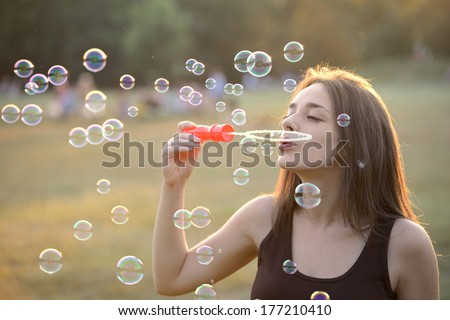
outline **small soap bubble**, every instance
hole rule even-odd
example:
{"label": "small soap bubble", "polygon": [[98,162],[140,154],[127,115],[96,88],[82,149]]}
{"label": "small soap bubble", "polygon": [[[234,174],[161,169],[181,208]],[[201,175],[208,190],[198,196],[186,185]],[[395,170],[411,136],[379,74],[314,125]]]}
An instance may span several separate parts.
{"label": "small soap bubble", "polygon": [[62,253],[57,250],[52,248],[48,248],[41,252],[39,256],[39,265],[41,270],[49,274],[53,274],[61,270],[62,266]]}
{"label": "small soap bubble", "polygon": [[213,249],[209,246],[204,245],[196,249],[196,258],[199,263],[203,265],[207,265],[211,263],[214,258],[214,254]]}
{"label": "small soap bubble", "polygon": [[128,90],[132,89],[135,85],[135,78],[132,76],[128,74],[125,74],[121,76],[119,81],[120,85],[123,89]]}
{"label": "small soap bubble", "polygon": [[222,112],[226,109],[226,105],[225,102],[221,101],[220,101],[216,103],[216,109],[218,112]]}
{"label": "small soap bubble", "polygon": [[112,118],[105,121],[102,125],[105,131],[104,136],[105,139],[109,141],[116,141],[122,138],[122,137],[124,133],[124,126],[122,122],[120,120]]}
{"label": "small soap bubble", "polygon": [[74,229],[74,237],[79,240],[81,241],[85,241],[90,239],[91,238],[93,234],[92,229],[92,224],[88,221],[84,220],[80,220],[75,223],[73,227]]}
{"label": "small soap bubble", "polygon": [[30,78],[29,82],[34,82],[37,86],[37,88],[35,88],[34,92],[39,94],[44,92],[48,89],[49,85],[49,83],[48,78],[44,75],[39,73],[34,75]]}
{"label": "small soap bubble", "polygon": [[126,223],[129,219],[129,212],[127,208],[123,206],[119,205],[112,208],[111,213],[111,219],[115,224],[122,225]]}
{"label": "small soap bubble", "polygon": [[218,251],[219,255],[220,254],[222,253],[222,249],[219,248]]}
{"label": "small soap bubble", "polygon": [[212,78],[208,78],[205,82],[205,86],[206,88],[211,90],[215,88],[216,86],[216,80]]}
{"label": "small soap bubble", "polygon": [[304,48],[302,44],[298,42],[294,41],[287,43],[284,48],[284,56],[287,61],[292,62],[297,62],[301,60],[303,58],[304,54]]}
{"label": "small soap bubble", "polygon": [[357,160],[357,164],[360,169],[363,169],[365,166],[365,161],[361,160]]}
{"label": "small soap bubble", "polygon": [[136,117],[138,115],[139,111],[137,107],[135,106],[130,106],[127,111],[128,115],[128,116],[132,117]]}
{"label": "small soap bubble", "polygon": [[294,79],[286,79],[283,84],[284,90],[289,93],[291,93],[295,91],[297,83],[296,82]]}
{"label": "small soap bubble", "polygon": [[195,69],[193,67],[195,63],[197,63],[197,60],[196,60],[192,58],[187,60],[185,66],[186,64],[186,69],[191,72]]}
{"label": "small soap bubble", "polygon": [[257,148],[258,144],[254,138],[250,137],[245,137],[240,141],[240,145],[241,151],[245,154],[250,154],[255,152]]}
{"label": "small soap bubble", "polygon": [[88,133],[86,129],[79,127],[74,127],[69,133],[69,143],[73,146],[77,148],[79,148],[83,147],[88,143],[87,140]]}
{"label": "small soap bubble", "polygon": [[91,72],[98,72],[104,69],[106,65],[107,60],[107,56],[101,49],[95,48],[93,48],[86,51],[83,57],[83,64],[86,69]]}
{"label": "small soap bubble", "polygon": [[240,84],[234,84],[232,87],[232,92],[235,96],[239,96],[242,95],[242,94],[244,90],[243,86]]}
{"label": "small soap bubble", "polygon": [[217,294],[214,289],[212,285],[208,284],[202,284],[195,290],[194,297],[195,300],[216,300],[218,299]]}
{"label": "small soap bubble", "polygon": [[337,122],[340,127],[347,127],[350,123],[350,116],[344,113],[341,113],[337,118]]}
{"label": "small soap bubble", "polygon": [[274,144],[269,142],[264,142],[266,143],[262,143],[261,147],[261,151],[262,155],[266,157],[270,157],[273,154],[275,146]]}
{"label": "small soap bubble", "polygon": [[203,74],[205,70],[205,66],[204,64],[200,62],[196,62],[193,66],[193,68],[192,72],[196,75],[201,75]]}
{"label": "small soap bubble", "polygon": [[249,181],[249,173],[247,169],[243,168],[237,168],[233,173],[233,179],[235,184],[241,186],[247,184]]}
{"label": "small soap bubble", "polygon": [[143,270],[143,265],[142,261],[138,258],[134,256],[125,256],[120,259],[117,264],[117,270],[116,275],[119,280],[123,283],[127,285],[134,285],[141,281],[144,275]]}
{"label": "small soap bubble", "polygon": [[197,106],[201,104],[202,102],[202,95],[201,93],[197,91],[194,91],[190,93],[188,99],[189,97],[189,103],[194,106]]}
{"label": "small soap bubble", "polygon": [[186,229],[190,227],[192,223],[192,218],[191,213],[187,210],[183,209],[179,209],[174,213],[173,220],[175,227],[179,228],[180,229]]}
{"label": "small soap bubble", "polygon": [[24,91],[29,95],[35,95],[36,93],[37,88],[38,90],[38,85],[36,83],[32,82],[27,82],[24,86]]}
{"label": "small soap bubble", "polygon": [[246,112],[240,109],[235,109],[231,116],[232,120],[232,122],[236,125],[241,126],[245,125],[246,121]]}
{"label": "small soap bubble", "polygon": [[315,291],[315,292],[311,294],[310,300],[330,300],[330,298],[329,294],[323,291]]}
{"label": "small soap bubble", "polygon": [[233,92],[233,85],[232,83],[228,83],[224,85],[224,92],[227,94],[232,94]]}
{"label": "small soap bubble", "polygon": [[60,65],[53,65],[48,71],[48,79],[52,84],[57,86],[63,84],[67,81],[69,74],[65,67],[64,67]]}
{"label": "small soap bubble", "polygon": [[285,260],[283,263],[283,271],[286,273],[291,275],[297,272],[297,267],[296,263],[290,260]]}
{"label": "small soap bubble", "polygon": [[109,180],[105,179],[102,179],[98,180],[96,185],[97,187],[97,192],[101,194],[106,194],[110,192],[111,188],[111,184]]}
{"label": "small soap bubble", "polygon": [[302,207],[306,209],[310,209],[315,207],[319,205],[321,201],[321,193],[319,188],[315,185],[311,183],[303,183],[296,186],[294,197],[297,204]]}
{"label": "small soap bubble", "polygon": [[86,94],[85,99],[85,107],[90,111],[96,113],[100,112],[104,110],[106,106],[106,102],[107,98],[105,94],[102,92],[98,90],[93,90]]}
{"label": "small soap bubble", "polygon": [[104,129],[101,125],[95,124],[93,124],[86,128],[86,130],[88,133],[87,140],[90,144],[95,145],[101,144],[104,140]]}
{"label": "small soap bubble", "polygon": [[7,123],[10,124],[14,123],[18,121],[20,117],[20,110],[16,105],[10,104],[6,104],[2,109],[2,120]]}
{"label": "small soap bubble", "polygon": [[184,86],[180,89],[179,93],[180,99],[187,102],[188,100],[189,102],[189,95],[195,90],[191,87],[189,86]]}
{"label": "small soap bubble", "polygon": [[160,93],[164,93],[168,91],[169,87],[169,82],[167,79],[163,78],[158,78],[154,83],[155,90]]}
{"label": "small soap bubble", "polygon": [[248,72],[248,68],[247,61],[248,57],[252,54],[252,52],[247,50],[241,50],[243,51],[238,52],[234,58],[234,65],[236,70],[243,73]]}
{"label": "small soap bubble", "polygon": [[21,119],[23,123],[29,126],[34,126],[38,124],[42,121],[42,116],[43,112],[41,108],[38,106],[34,104],[29,104],[23,108],[21,112]]}
{"label": "small soap bubble", "polygon": [[271,71],[272,67],[272,58],[266,53],[261,51],[257,51],[250,54],[247,60],[248,70],[250,74],[256,77],[263,77],[267,75]]}
{"label": "small soap bubble", "polygon": [[211,220],[211,216],[210,212],[208,208],[202,206],[198,206],[191,211],[191,217],[192,223],[195,227],[200,228],[204,228],[210,224]]}
{"label": "small soap bubble", "polygon": [[26,59],[21,59],[16,62],[14,66],[14,73],[21,78],[27,78],[32,75],[32,74],[34,70],[34,66],[32,62]]}

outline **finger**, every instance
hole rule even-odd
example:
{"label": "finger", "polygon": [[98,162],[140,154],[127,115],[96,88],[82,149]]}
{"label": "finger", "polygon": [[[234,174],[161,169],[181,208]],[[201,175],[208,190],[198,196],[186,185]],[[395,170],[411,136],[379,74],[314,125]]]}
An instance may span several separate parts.
{"label": "finger", "polygon": [[183,130],[195,127],[197,125],[194,122],[190,121],[182,121],[178,123],[178,132],[183,132]]}
{"label": "finger", "polygon": [[179,133],[174,136],[174,140],[184,141],[199,142],[199,143],[203,141],[192,133],[188,133],[182,132],[183,133]]}

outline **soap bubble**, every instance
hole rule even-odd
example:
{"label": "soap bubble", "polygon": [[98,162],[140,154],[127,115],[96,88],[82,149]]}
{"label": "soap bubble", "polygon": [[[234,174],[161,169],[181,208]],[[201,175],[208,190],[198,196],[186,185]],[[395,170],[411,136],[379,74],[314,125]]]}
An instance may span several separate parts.
{"label": "soap bubble", "polygon": [[143,264],[141,260],[134,256],[125,256],[118,261],[117,266],[117,271],[116,273],[118,280],[127,285],[132,285],[136,284],[141,281],[144,275],[143,272]]}
{"label": "soap bubble", "polygon": [[53,65],[48,71],[48,79],[52,84],[57,86],[60,85],[64,84],[68,78],[69,74],[65,67],[64,67],[60,65]]}
{"label": "soap bubble", "polygon": [[49,85],[49,83],[48,78],[44,75],[39,73],[34,75],[30,78],[29,82],[34,82],[37,86],[37,87],[34,91],[34,92],[39,94],[44,92],[48,89]]}
{"label": "soap bubble", "polygon": [[192,58],[186,61],[186,69],[191,72],[195,69],[193,67],[195,63],[197,63],[197,60],[196,60]]}
{"label": "soap bubble", "polygon": [[139,111],[137,107],[135,106],[130,106],[127,111],[127,112],[130,117],[135,117],[137,116]]}
{"label": "soap bubble", "polygon": [[53,274],[61,270],[62,266],[62,254],[58,250],[51,248],[49,248],[42,251],[39,256],[39,265],[41,270],[49,274]]}
{"label": "soap bubble", "polygon": [[232,87],[232,93],[237,96],[239,96],[243,93],[244,89],[242,85],[240,84],[234,84]]}
{"label": "soap bubble", "polygon": [[111,188],[111,184],[109,180],[105,179],[101,179],[99,180],[98,180],[96,185],[97,187],[97,192],[99,192],[101,194],[106,194],[110,192]]}
{"label": "soap bubble", "polygon": [[105,132],[104,136],[106,140],[111,141],[116,141],[122,138],[122,137],[124,133],[124,126],[123,124],[120,120],[112,118],[107,120],[102,124],[102,125],[105,131]]}
{"label": "soap bubble", "polygon": [[202,95],[201,93],[197,91],[194,91],[190,93],[188,99],[189,97],[189,103],[194,106],[197,106],[201,104],[202,102]]}
{"label": "soap bubble", "polygon": [[80,220],[75,223],[73,227],[74,229],[74,237],[80,241],[84,241],[89,240],[92,236],[92,224],[88,221],[84,220]]}
{"label": "soap bubble", "polygon": [[121,76],[119,81],[120,85],[123,89],[128,90],[132,89],[135,85],[135,78],[132,76],[128,74],[125,74]]}
{"label": "soap bubble", "polygon": [[199,75],[203,74],[205,70],[205,66],[204,64],[200,62],[196,62],[193,66],[193,70],[192,71],[195,75]]}
{"label": "soap bubble", "polygon": [[323,291],[316,291],[311,295],[310,300],[330,300],[330,298],[329,294]]}
{"label": "soap bubble", "polygon": [[243,168],[237,168],[233,173],[233,177],[234,183],[241,186],[247,184],[249,181],[249,173],[247,169]]}
{"label": "soap bubble", "polygon": [[357,166],[361,169],[363,169],[364,168],[366,164],[365,165],[365,161],[359,159],[358,161],[357,159]]}
{"label": "soap bubble", "polygon": [[232,113],[231,115],[232,121],[235,125],[242,126],[246,123],[246,113],[244,110],[240,109],[235,109]]}
{"label": "soap bubble", "polygon": [[192,223],[192,218],[191,213],[187,210],[183,209],[179,209],[174,213],[173,220],[175,227],[179,228],[180,229],[186,229],[190,227]]}
{"label": "soap bubble", "polygon": [[268,157],[269,157],[273,154],[275,146],[273,143],[265,142],[266,143],[262,143],[261,148],[261,152],[263,156]]}
{"label": "soap bubble", "polygon": [[20,117],[20,110],[16,105],[10,104],[6,104],[2,109],[2,120],[7,123],[10,124],[14,123],[18,121]]}
{"label": "soap bubble", "polygon": [[284,48],[284,56],[287,61],[292,62],[296,62],[300,61],[303,57],[304,53],[304,49],[303,45],[298,42],[293,41],[288,43],[287,43]]}
{"label": "soap bubble", "polygon": [[122,225],[126,223],[129,219],[129,212],[127,208],[123,206],[119,205],[112,208],[111,213],[111,219],[115,224]]}
{"label": "soap bubble", "polygon": [[283,271],[286,273],[291,275],[297,272],[297,267],[296,263],[290,260],[285,260],[283,263]]}
{"label": "soap bubble", "polygon": [[350,123],[350,116],[344,113],[341,113],[337,118],[337,122],[340,127],[347,127]]}
{"label": "soap bubble", "polygon": [[198,248],[197,247],[196,254],[196,258],[199,263],[203,265],[207,265],[211,263],[214,258],[214,256],[213,249],[210,247],[205,245]]}
{"label": "soap bubble", "polygon": [[208,78],[205,82],[205,86],[206,88],[211,90],[215,88],[216,86],[216,80],[212,78]]}
{"label": "soap bubble", "polygon": [[105,65],[106,67],[107,56],[101,49],[95,48],[93,48],[86,51],[83,57],[83,64],[88,71],[94,72],[98,72],[104,69]]}
{"label": "soap bubble", "polygon": [[232,94],[233,92],[233,85],[234,84],[228,83],[224,85],[224,92],[227,94]]}
{"label": "soap bubble", "polygon": [[238,52],[234,58],[234,65],[236,70],[243,73],[248,72],[248,68],[247,61],[248,57],[252,54],[252,52],[247,50],[241,50],[243,51]]}
{"label": "soap bubble", "polygon": [[321,201],[321,193],[319,188],[315,185],[311,183],[303,183],[296,186],[295,193],[294,197],[297,204],[302,207],[306,209],[310,209],[315,207],[319,205]]}
{"label": "soap bubble", "polygon": [[268,75],[272,68],[272,58],[266,53],[261,51],[257,51],[250,54],[247,60],[248,70],[250,74],[256,77],[262,77]]}
{"label": "soap bubble", "polygon": [[86,130],[88,133],[87,140],[90,144],[95,145],[101,144],[104,140],[104,128],[101,126],[97,124],[93,124],[86,128]]}
{"label": "soap bubble", "polygon": [[42,109],[38,106],[34,104],[29,104],[23,108],[21,112],[21,119],[23,123],[29,126],[34,126],[38,124],[42,121],[42,113],[43,113]]}
{"label": "soap bubble", "polygon": [[283,84],[284,90],[289,93],[291,93],[295,91],[296,87],[297,84],[295,80],[291,79],[286,79]]}
{"label": "soap bubble", "polygon": [[245,137],[240,141],[240,145],[241,151],[245,154],[250,154],[255,152],[258,144],[254,138],[250,137]]}
{"label": "soap bubble", "polygon": [[105,94],[102,92],[98,90],[93,90],[86,94],[85,99],[85,107],[92,112],[96,113],[100,112],[104,110],[106,106],[106,102],[107,98]]}
{"label": "soap bubble", "polygon": [[74,127],[69,133],[69,143],[73,146],[77,148],[79,148],[83,147],[88,143],[87,140],[88,133],[86,129],[79,127]]}
{"label": "soap bubble", "polygon": [[220,101],[216,103],[216,110],[219,112],[223,112],[226,108],[226,104],[222,101]]}
{"label": "soap bubble", "polygon": [[188,100],[189,102],[189,95],[195,90],[191,87],[189,86],[184,86],[180,89],[179,93],[180,99],[187,102]]}
{"label": "soap bubble", "polygon": [[168,91],[169,87],[169,82],[167,79],[163,78],[159,78],[154,82],[155,90],[160,93],[164,93]]}
{"label": "soap bubble", "polygon": [[217,294],[214,289],[210,284],[202,284],[195,290],[194,297],[195,300],[216,300],[218,299]]}
{"label": "soap bubble", "polygon": [[14,66],[14,73],[18,76],[22,78],[27,78],[32,75],[32,74],[34,70],[34,66],[32,62],[26,59],[21,59],[16,62]]}
{"label": "soap bubble", "polygon": [[192,223],[195,227],[200,228],[204,228],[209,225],[211,221],[211,217],[209,209],[205,207],[199,206],[198,206],[191,211],[191,217]]}
{"label": "soap bubble", "polygon": [[32,82],[27,82],[24,86],[24,91],[29,95],[34,95],[36,94],[36,90],[38,90],[38,85],[36,83]]}

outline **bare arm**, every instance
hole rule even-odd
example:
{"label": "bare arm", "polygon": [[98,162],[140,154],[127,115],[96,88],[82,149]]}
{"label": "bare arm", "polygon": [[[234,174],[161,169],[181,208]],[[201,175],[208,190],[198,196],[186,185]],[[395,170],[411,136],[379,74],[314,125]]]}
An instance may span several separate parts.
{"label": "bare arm", "polygon": [[398,282],[395,290],[398,299],[412,299],[416,300],[433,299],[439,299],[439,277],[437,259],[432,243],[426,231],[419,225],[406,219],[399,219],[394,226],[389,251],[389,257],[392,261],[392,266],[396,271],[398,275]]}
{"label": "bare arm", "polygon": [[[178,295],[192,291],[201,284],[220,280],[234,272],[255,258],[258,250],[255,238],[259,239],[266,232],[273,201],[272,197],[260,197],[251,201],[238,210],[222,228],[193,248],[189,248],[186,242],[184,230],[176,228],[173,223],[173,214],[179,209],[184,208],[184,193],[188,179],[192,171],[192,167],[177,167],[174,158],[178,154],[168,146],[167,152],[169,159],[169,165],[163,169],[164,178],[159,206],[155,223],[153,241],[153,274],[155,287],[158,293],[165,295]],[[196,260],[196,249],[205,244],[214,250],[214,258],[210,264],[202,265]],[[180,134],[180,143],[185,146],[190,145],[187,136]],[[180,123],[179,131],[185,126],[193,123]]]}

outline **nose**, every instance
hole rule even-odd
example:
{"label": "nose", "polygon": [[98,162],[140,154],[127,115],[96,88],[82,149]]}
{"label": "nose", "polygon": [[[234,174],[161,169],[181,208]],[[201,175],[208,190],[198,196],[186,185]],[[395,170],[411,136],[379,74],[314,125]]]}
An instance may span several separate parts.
{"label": "nose", "polygon": [[292,121],[292,115],[290,116],[288,116],[281,121],[283,122],[281,122],[283,130],[290,131],[295,131],[294,128]]}

